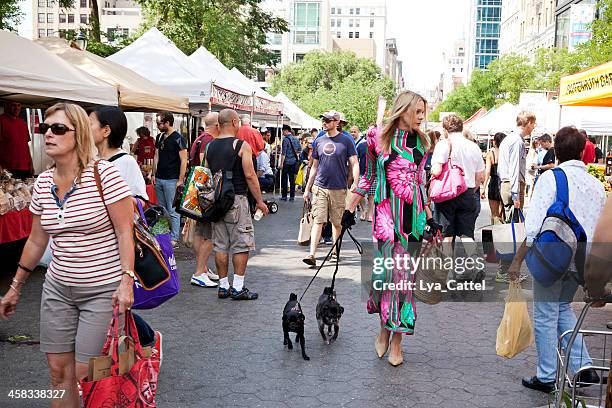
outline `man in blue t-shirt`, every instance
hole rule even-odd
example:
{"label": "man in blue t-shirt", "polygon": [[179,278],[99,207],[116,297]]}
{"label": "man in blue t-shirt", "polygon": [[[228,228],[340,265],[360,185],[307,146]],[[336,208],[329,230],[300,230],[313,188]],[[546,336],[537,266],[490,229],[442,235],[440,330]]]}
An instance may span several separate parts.
{"label": "man in blue t-shirt", "polygon": [[335,111],[327,111],[322,116],[323,127],[325,134],[314,141],[312,154],[313,162],[308,181],[304,194],[304,200],[311,201],[310,194],[312,190],[312,211],[314,219],[314,224],[311,231],[310,250],[309,256],[303,259],[304,263],[316,267],[316,251],[321,235],[324,224],[329,220],[332,225],[334,242],[341,233],[341,222],[344,210],[347,191],[348,169],[350,165],[354,185],[351,190],[355,187],[359,177],[359,166],[354,142],[351,137],[339,132],[340,114]]}

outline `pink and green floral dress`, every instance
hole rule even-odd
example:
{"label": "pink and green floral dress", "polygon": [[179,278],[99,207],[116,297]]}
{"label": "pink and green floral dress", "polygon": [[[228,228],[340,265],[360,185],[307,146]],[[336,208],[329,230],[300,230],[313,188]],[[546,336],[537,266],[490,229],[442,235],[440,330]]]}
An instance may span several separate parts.
{"label": "pink and green floral dress", "polygon": [[[392,142],[391,153],[381,152],[380,135],[368,135],[367,168],[358,185],[355,193],[365,196],[375,179],[378,182],[374,198],[375,206],[373,228],[373,233],[377,246],[374,257],[395,258],[399,255],[417,256],[426,222],[425,204],[426,200],[426,173],[424,169],[428,153],[422,145],[417,133],[400,130],[396,130]],[[404,284],[402,289],[387,290],[375,289],[374,282],[385,283],[395,283],[414,282],[414,275],[405,269],[391,268],[379,273],[373,269],[372,278],[373,283],[367,305],[368,313],[379,313],[387,329],[393,332],[413,334],[416,320],[415,300],[409,286]],[[377,288],[389,287],[381,284]]]}

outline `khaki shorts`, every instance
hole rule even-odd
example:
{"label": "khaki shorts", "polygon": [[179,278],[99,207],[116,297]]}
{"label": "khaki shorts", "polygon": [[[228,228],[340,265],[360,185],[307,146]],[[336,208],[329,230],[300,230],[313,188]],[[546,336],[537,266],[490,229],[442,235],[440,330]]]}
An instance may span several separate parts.
{"label": "khaki shorts", "polygon": [[216,252],[229,253],[233,254],[254,251],[255,249],[254,231],[247,196],[243,195],[235,195],[234,204],[228,213],[220,221],[212,223],[212,232],[213,250]]}
{"label": "khaki shorts", "polygon": [[[513,206],[513,202],[511,192],[511,185],[509,181],[502,181],[500,188],[500,192],[502,200],[504,206]],[[519,193],[520,207],[522,211],[524,205],[525,199],[524,201],[525,195],[525,182],[520,182]]]}
{"label": "khaki shorts", "polygon": [[[88,363],[91,357],[100,356],[102,348],[106,340],[108,327],[113,315],[112,296],[119,285],[119,282],[98,286],[89,287],[67,286],[55,280],[47,274],[43,286],[40,313],[40,350],[45,353],[58,353],[75,352],[75,360],[82,363]],[[123,327],[123,315],[119,327]]]}
{"label": "khaki shorts", "polygon": [[320,224],[326,223],[329,220],[334,226],[340,226],[341,224],[343,214],[346,207],[346,203],[347,189],[334,190],[326,189],[316,186],[312,186],[312,201],[312,212],[315,223]]}
{"label": "khaki shorts", "polygon": [[194,230],[195,235],[202,236],[204,240],[211,240],[212,238],[212,224],[209,222],[196,222],[195,231]]}

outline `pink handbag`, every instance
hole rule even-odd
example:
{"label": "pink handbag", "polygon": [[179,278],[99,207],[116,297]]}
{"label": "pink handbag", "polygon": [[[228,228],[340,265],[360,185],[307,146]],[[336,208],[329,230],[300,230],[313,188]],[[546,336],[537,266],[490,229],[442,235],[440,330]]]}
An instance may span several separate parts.
{"label": "pink handbag", "polygon": [[459,166],[452,163],[451,157],[452,149],[452,145],[449,138],[448,142],[450,146],[449,157],[447,162],[443,164],[441,173],[435,178],[432,176],[430,183],[429,194],[430,199],[435,203],[439,203],[450,200],[459,196],[467,190],[463,169]]}

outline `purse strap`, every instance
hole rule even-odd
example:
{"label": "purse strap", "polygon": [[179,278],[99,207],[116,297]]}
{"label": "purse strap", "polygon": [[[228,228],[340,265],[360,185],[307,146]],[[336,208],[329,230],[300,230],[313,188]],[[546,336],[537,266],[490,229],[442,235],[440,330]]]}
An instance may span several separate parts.
{"label": "purse strap", "polygon": [[100,161],[101,160],[97,160],[94,164],[94,176],[97,188],[98,191],[104,205],[107,214],[112,224],[112,220],[106,204],[103,191],[101,182],[101,178],[98,165]]}

